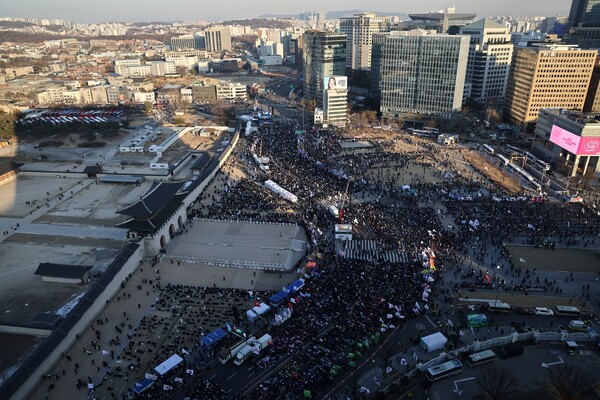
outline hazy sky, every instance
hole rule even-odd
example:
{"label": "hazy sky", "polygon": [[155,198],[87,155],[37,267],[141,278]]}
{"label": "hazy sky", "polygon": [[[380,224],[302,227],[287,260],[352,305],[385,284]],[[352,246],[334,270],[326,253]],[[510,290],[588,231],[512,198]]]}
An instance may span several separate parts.
{"label": "hazy sky", "polygon": [[120,21],[155,21],[204,20],[217,18],[241,18],[257,16],[263,14],[293,14],[310,10],[329,12],[333,11],[355,9],[404,13],[426,12],[444,8],[455,4],[458,12],[474,12],[480,17],[502,14],[513,15],[545,15],[550,16],[567,15],[571,0],[537,0],[533,1],[513,0],[423,0],[402,6],[399,1],[389,0],[313,0],[292,1],[287,0],[102,0],[98,1],[66,0],[24,0],[22,1],[1,1],[0,16],[23,17],[64,18],[79,22]]}

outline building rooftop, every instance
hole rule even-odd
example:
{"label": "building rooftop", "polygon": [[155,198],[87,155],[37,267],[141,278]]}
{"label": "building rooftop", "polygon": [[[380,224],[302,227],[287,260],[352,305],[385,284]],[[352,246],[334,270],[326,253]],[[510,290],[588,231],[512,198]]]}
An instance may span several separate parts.
{"label": "building rooftop", "polygon": [[35,275],[47,276],[59,278],[81,279],[89,269],[90,270],[93,266],[71,265],[66,264],[44,263],[40,263],[36,271],[35,270]]}
{"label": "building rooftop", "polygon": [[460,29],[465,30],[469,30],[469,29],[473,30],[496,29],[506,29],[505,27],[497,23],[489,18],[484,18],[479,20],[465,26]]}
{"label": "building rooftop", "polygon": [[558,115],[582,125],[596,124],[600,124],[600,113],[586,113],[577,111],[555,108],[551,109],[542,109],[547,112]]}
{"label": "building rooftop", "polygon": [[414,21],[442,21],[445,17],[450,21],[459,20],[471,20],[475,18],[477,14],[459,14],[435,12],[431,12],[424,14],[409,14],[409,17]]}

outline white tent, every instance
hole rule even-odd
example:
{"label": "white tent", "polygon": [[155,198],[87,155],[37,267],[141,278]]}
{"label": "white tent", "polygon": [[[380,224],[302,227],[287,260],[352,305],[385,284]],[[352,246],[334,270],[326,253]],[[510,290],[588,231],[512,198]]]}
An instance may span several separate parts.
{"label": "white tent", "polygon": [[174,355],[156,367],[155,366],[155,371],[162,376],[178,365],[180,363],[184,360],[177,354],[174,354]]}
{"label": "white tent", "polygon": [[265,313],[270,310],[270,307],[266,304],[261,302],[259,306],[256,306],[246,312],[248,320],[250,321],[254,321],[257,317]]}
{"label": "white tent", "polygon": [[447,342],[447,338],[439,332],[438,332],[422,338],[421,337],[420,345],[428,352],[432,352],[443,348]]}

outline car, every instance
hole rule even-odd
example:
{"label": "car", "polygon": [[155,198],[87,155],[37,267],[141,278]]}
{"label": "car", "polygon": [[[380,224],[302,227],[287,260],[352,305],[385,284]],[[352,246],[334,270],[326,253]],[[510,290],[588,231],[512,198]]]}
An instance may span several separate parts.
{"label": "car", "polygon": [[520,308],[515,308],[514,312],[515,311],[518,314],[528,315],[533,314],[533,311],[531,309],[523,307],[518,307]]}
{"label": "car", "polygon": [[552,310],[545,307],[535,307],[533,310],[534,314],[539,315],[549,316],[553,316],[554,314],[554,312]]}

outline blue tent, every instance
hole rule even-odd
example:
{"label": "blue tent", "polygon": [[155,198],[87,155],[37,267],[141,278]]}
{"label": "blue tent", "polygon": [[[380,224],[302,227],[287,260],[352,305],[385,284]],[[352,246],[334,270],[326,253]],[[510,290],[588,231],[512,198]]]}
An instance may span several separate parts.
{"label": "blue tent", "polygon": [[304,281],[303,279],[299,279],[291,284],[286,288],[286,290],[293,294],[300,290],[304,285]]}
{"label": "blue tent", "polygon": [[155,380],[147,378],[135,384],[134,388],[133,389],[136,394],[140,394],[154,383],[154,381]]}
{"label": "blue tent", "polygon": [[202,338],[201,341],[202,346],[207,348],[211,348],[219,341],[226,336],[226,332],[222,329],[218,328]]}
{"label": "blue tent", "polygon": [[282,290],[269,298],[269,302],[271,305],[276,306],[280,304],[280,303],[288,298],[289,294],[288,292]]}

